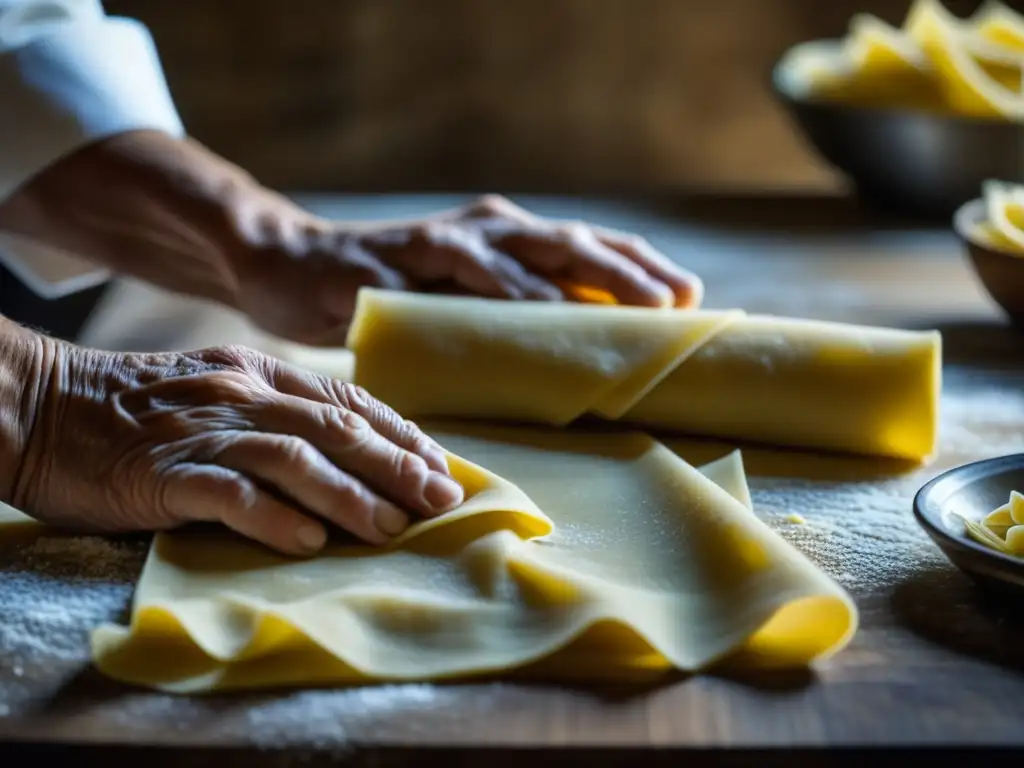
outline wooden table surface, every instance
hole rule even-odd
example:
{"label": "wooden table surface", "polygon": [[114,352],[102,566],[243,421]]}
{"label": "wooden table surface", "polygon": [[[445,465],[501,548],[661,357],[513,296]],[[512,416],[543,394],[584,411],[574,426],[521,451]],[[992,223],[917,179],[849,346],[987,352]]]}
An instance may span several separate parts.
{"label": "wooden table surface", "polygon": [[[995,601],[975,589],[917,529],[911,513],[912,493],[940,470],[975,459],[1024,450],[1024,344],[981,291],[951,233],[944,229],[917,229],[864,216],[843,199],[751,196],[632,202],[546,198],[520,201],[552,216],[584,218],[639,232],[706,278],[708,307],[741,307],[751,311],[912,328],[938,328],[943,332],[945,352],[941,453],[933,464],[906,473],[879,461],[760,450],[744,451],[757,512],[850,590],[861,611],[862,627],[848,649],[808,673],[741,681],[706,674],[638,689],[573,689],[490,680],[456,685],[391,685],[352,690],[291,692],[188,700],[125,688],[100,680],[87,666],[85,635],[95,615],[81,608],[98,602],[71,567],[64,584],[50,585],[61,616],[49,623],[47,610],[37,615],[39,633],[64,632],[60,657],[28,659],[32,639],[4,643],[4,617],[0,615],[0,739],[52,744],[163,745],[188,749],[190,762],[283,760],[302,753],[364,757],[368,765],[444,756],[446,761],[476,760],[487,747],[514,746],[559,750],[572,747],[786,748],[786,752],[823,747],[883,745],[1024,745],[1019,713],[1024,703],[1024,617],[1018,607]],[[90,342],[120,348],[188,347],[228,340],[259,343],[238,319],[128,284],[93,324]],[[354,219],[400,216],[449,205],[450,198],[320,198],[306,200],[320,211]],[[0,551],[0,590],[17,590],[32,577],[33,561],[10,547]],[[130,581],[101,609],[116,617],[130,595]],[[125,559],[129,570],[139,567],[143,543]],[[0,609],[16,612],[17,600],[6,597]],[[792,511],[804,516],[806,524],[788,522]]]}

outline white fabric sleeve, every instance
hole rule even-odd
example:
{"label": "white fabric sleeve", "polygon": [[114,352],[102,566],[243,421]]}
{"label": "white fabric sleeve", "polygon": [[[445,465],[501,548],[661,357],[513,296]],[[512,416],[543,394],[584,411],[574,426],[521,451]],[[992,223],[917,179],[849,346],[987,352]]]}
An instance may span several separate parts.
{"label": "white fabric sleeve", "polygon": [[[170,95],[152,38],[144,26],[133,20],[106,16],[98,0],[0,0],[0,201],[53,162],[92,141],[131,130],[156,129],[181,137],[185,132]],[[78,291],[109,278],[108,273],[70,254],[0,232],[0,260],[42,297],[52,298]]]}

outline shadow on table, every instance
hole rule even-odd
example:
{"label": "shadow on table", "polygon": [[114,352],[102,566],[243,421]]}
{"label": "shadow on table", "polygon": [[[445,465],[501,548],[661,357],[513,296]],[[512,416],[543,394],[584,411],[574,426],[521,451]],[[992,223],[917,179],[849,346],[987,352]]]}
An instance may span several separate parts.
{"label": "shadow on table", "polygon": [[978,586],[961,572],[951,566],[938,566],[918,572],[897,586],[891,598],[891,607],[899,623],[920,637],[954,651],[985,661],[1024,672],[1024,658],[1019,651],[1024,645],[1024,601],[992,592]]}
{"label": "shadow on table", "polygon": [[[161,719],[175,716],[175,707],[206,727],[215,727],[219,718],[234,719],[243,716],[248,709],[283,701],[287,697],[306,690],[359,696],[362,691],[372,698],[375,692],[393,689],[395,685],[373,683],[333,687],[329,685],[260,691],[242,691],[190,697],[170,696],[122,684],[105,677],[90,665],[67,678],[63,685],[44,700],[39,700],[22,714],[33,716],[85,717],[99,709],[116,717],[138,715],[143,727],[148,708],[142,700],[150,700]],[[528,667],[507,675],[492,675],[437,683],[438,692],[452,693],[465,692],[467,706],[480,697],[489,698],[489,706],[502,707],[502,697],[508,697],[507,705],[512,708],[526,695],[549,692],[555,695],[589,699],[611,705],[622,704],[683,685],[716,685],[721,683],[781,696],[802,691],[818,680],[812,669],[737,672],[724,667],[699,676],[674,671],[650,675],[647,679],[595,681],[543,679]]]}
{"label": "shadow on table", "polygon": [[916,471],[921,467],[918,463],[893,459],[813,451],[689,437],[675,437],[658,434],[660,440],[691,465],[698,466],[709,463],[737,449],[741,450],[744,468],[748,477],[791,478],[797,480],[825,482],[862,482],[881,481]]}
{"label": "shadow on table", "polygon": [[942,335],[943,362],[947,364],[984,368],[989,370],[1012,371],[1024,372],[1024,332],[1006,322],[990,321],[953,322],[921,329],[938,330]]}

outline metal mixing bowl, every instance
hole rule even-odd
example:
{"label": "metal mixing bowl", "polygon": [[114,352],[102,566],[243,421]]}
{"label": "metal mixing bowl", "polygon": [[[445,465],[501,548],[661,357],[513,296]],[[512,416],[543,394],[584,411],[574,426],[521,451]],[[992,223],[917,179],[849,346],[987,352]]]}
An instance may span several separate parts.
{"label": "metal mixing bowl", "polygon": [[1024,181],[1024,126],[1015,123],[941,115],[918,111],[855,106],[812,99],[810,82],[801,65],[809,57],[833,57],[841,41],[829,40],[801,44],[786,52],[773,69],[772,86],[806,137],[823,158],[851,179],[861,197],[878,206],[930,217],[948,217],[965,202],[978,196],[984,180]]}

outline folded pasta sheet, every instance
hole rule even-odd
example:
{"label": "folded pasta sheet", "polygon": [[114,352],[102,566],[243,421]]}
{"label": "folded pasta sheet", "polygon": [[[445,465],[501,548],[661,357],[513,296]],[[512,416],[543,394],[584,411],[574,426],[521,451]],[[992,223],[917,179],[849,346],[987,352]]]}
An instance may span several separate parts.
{"label": "folded pasta sheet", "polygon": [[364,289],[359,295],[356,316],[347,344],[355,354],[355,381],[406,416],[504,419],[562,426],[588,415],[696,435],[918,460],[931,456],[936,445],[941,373],[941,338],[937,332],[918,332],[751,315],[738,311],[678,311],[594,305],[505,302],[472,298],[432,296]]}
{"label": "folded pasta sheet", "polygon": [[640,434],[601,435],[491,427],[428,425],[429,432],[451,451],[451,469],[468,490],[465,504],[448,516],[416,525],[386,550],[338,543],[313,560],[287,559],[224,533],[162,533],[156,538],[135,595],[130,626],[101,626],[92,636],[95,664],[113,678],[175,692],[200,692],[241,687],[354,683],[373,680],[430,680],[493,673],[562,678],[640,677],[672,669],[697,670],[725,657],[754,666],[800,666],[841,649],[855,630],[856,610],[844,591],[752,514],[741,459],[736,452],[698,471],[657,441]]}

